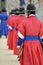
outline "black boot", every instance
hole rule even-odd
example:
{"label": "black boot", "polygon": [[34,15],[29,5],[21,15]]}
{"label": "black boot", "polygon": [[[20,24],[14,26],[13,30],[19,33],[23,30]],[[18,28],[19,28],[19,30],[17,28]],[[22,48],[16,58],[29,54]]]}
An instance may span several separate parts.
{"label": "black boot", "polygon": [[7,35],[5,34],[6,39],[7,37]]}
{"label": "black boot", "polygon": [[1,34],[0,37],[1,39]]}

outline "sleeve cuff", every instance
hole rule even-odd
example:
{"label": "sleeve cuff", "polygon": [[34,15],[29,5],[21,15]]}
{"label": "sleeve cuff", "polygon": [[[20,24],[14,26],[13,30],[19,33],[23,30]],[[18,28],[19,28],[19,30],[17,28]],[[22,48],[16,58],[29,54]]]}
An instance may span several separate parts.
{"label": "sleeve cuff", "polygon": [[43,36],[40,37],[40,42],[43,43]]}
{"label": "sleeve cuff", "polygon": [[11,31],[12,29],[12,27],[8,25],[8,27]]}
{"label": "sleeve cuff", "polygon": [[20,48],[20,46],[17,46],[17,48]]}
{"label": "sleeve cuff", "polygon": [[25,39],[21,39],[19,36],[17,45],[20,46],[24,40]]}

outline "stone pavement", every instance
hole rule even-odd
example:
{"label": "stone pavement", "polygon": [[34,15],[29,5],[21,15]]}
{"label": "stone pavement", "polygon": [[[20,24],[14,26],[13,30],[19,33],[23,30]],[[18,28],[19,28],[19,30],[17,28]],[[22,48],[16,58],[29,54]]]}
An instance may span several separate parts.
{"label": "stone pavement", "polygon": [[6,44],[7,40],[5,37],[2,37],[0,40],[0,65],[19,65],[19,62],[17,60],[17,56],[13,55],[13,51],[9,50],[8,49]]}

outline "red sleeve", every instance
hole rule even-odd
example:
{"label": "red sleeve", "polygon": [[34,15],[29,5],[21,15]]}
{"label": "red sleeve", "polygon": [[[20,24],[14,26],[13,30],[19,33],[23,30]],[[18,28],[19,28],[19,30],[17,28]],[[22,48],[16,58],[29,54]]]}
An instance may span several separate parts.
{"label": "red sleeve", "polygon": [[6,22],[8,23],[6,24],[9,24],[10,16],[9,17]]}
{"label": "red sleeve", "polygon": [[40,33],[39,37],[40,35],[40,37],[43,36],[43,22],[41,22]]}
{"label": "red sleeve", "polygon": [[18,18],[17,17],[12,21],[14,21],[13,26],[14,28],[15,26],[18,30]]}
{"label": "red sleeve", "polygon": [[25,36],[25,25],[23,21],[18,27],[18,31],[24,36]]}
{"label": "red sleeve", "polygon": [[12,16],[10,16],[7,21],[7,24],[11,26],[12,26]]}

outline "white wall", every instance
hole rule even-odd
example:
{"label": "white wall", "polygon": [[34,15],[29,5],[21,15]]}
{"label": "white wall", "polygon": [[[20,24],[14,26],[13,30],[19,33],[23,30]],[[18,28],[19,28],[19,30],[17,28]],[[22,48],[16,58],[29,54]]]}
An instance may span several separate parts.
{"label": "white wall", "polygon": [[12,9],[17,8],[15,7],[19,7],[19,0],[6,0],[6,8],[8,12]]}
{"label": "white wall", "polygon": [[[18,7],[19,7],[20,3],[19,0],[5,0],[6,2],[6,8],[8,12],[12,9]],[[28,3],[28,0],[25,0],[25,3]]]}

